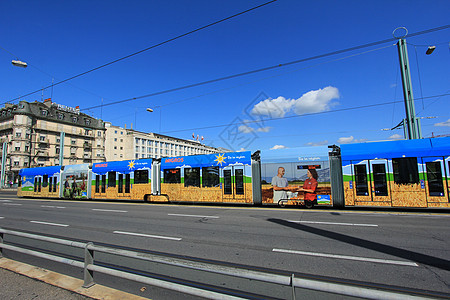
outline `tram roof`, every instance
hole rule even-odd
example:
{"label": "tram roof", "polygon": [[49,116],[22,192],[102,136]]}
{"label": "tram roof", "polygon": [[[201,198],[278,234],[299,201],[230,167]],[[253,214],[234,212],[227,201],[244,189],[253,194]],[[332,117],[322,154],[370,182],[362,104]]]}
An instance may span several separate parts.
{"label": "tram roof", "polygon": [[425,139],[405,140],[395,141],[373,142],[353,144],[347,144],[341,145],[341,152],[342,160],[354,160],[377,159],[375,158],[383,159],[407,157],[419,157],[442,156],[446,157],[450,155],[450,137],[444,137],[442,138],[431,138]]}
{"label": "tram roof", "polygon": [[47,175],[52,176],[55,174],[60,173],[61,169],[61,166],[50,166],[46,167],[38,167],[32,168],[22,169],[19,171],[19,175],[24,176],[28,176]]}

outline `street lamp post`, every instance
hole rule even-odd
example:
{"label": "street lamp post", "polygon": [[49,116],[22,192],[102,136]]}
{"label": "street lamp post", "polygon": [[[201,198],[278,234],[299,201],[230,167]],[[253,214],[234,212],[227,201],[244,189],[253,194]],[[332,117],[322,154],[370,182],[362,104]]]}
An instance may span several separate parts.
{"label": "street lamp post", "polygon": [[[7,142],[3,142],[2,145],[2,157],[1,161],[0,180],[0,188],[4,188],[5,182],[6,170],[7,146],[8,146]],[[27,67],[27,63],[19,60],[12,60],[12,64],[15,66],[25,68]]]}

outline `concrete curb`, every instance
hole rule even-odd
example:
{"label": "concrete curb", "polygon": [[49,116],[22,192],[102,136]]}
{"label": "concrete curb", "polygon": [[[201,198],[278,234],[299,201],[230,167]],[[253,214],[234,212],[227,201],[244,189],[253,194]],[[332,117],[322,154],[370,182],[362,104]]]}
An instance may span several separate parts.
{"label": "concrete curb", "polygon": [[82,288],[83,280],[78,279],[41,268],[4,258],[0,258],[0,268],[1,268],[35,279],[60,288],[68,290],[81,295],[95,299],[110,300],[117,300],[121,299],[134,300],[143,300],[149,298],[146,298],[120,291],[107,287],[96,284],[88,288]]}

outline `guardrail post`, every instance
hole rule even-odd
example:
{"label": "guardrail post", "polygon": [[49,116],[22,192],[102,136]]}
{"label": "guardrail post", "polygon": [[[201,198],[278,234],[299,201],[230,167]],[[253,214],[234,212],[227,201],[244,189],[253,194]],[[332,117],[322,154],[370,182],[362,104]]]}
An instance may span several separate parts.
{"label": "guardrail post", "polygon": [[292,299],[294,300],[296,299],[295,290],[294,280],[295,276],[293,273],[291,276],[290,284],[292,288]]}
{"label": "guardrail post", "polygon": [[[3,236],[4,235],[3,232],[0,232],[0,244],[3,244],[4,241]],[[4,247],[0,246],[0,258],[3,257],[3,248]]]}
{"label": "guardrail post", "polygon": [[94,243],[90,242],[86,244],[85,249],[84,270],[84,282],[83,286],[84,288],[88,288],[94,285],[95,283],[93,277],[93,271],[88,270],[88,266],[94,264],[94,250],[91,250],[87,248],[92,245]]}

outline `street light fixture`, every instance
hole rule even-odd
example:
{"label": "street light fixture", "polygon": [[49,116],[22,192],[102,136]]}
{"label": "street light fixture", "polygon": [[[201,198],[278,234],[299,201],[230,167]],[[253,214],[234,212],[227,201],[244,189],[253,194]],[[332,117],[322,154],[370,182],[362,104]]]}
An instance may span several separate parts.
{"label": "street light fixture", "polygon": [[426,55],[428,55],[432,54],[436,47],[437,46],[429,46],[426,52]]}
{"label": "street light fixture", "polygon": [[153,109],[149,108],[145,109],[149,112],[153,112]]}
{"label": "street light fixture", "polygon": [[15,66],[25,68],[27,67],[27,63],[19,60],[12,60],[12,64]]}

